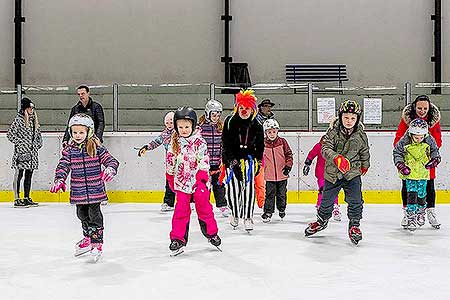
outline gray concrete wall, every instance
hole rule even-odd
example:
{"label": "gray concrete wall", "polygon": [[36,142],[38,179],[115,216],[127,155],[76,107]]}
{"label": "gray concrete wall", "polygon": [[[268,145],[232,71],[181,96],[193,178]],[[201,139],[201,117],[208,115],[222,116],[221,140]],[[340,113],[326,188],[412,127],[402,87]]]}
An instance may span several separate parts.
{"label": "gray concrete wall", "polygon": [[[24,81],[28,84],[63,84],[129,82],[223,82],[223,64],[219,62],[223,52],[223,23],[220,19],[223,9],[223,1],[191,0],[187,6],[185,1],[142,0],[126,1],[90,1],[85,4],[69,0],[52,1],[34,0],[24,2],[24,11],[27,21],[24,25],[24,53],[27,63],[24,67]],[[405,80],[420,82],[433,80],[433,65],[429,62],[433,51],[432,42],[433,24],[429,17],[433,11],[434,1],[424,0],[322,0],[308,1],[286,0],[240,0],[231,2],[231,54],[235,61],[248,61],[253,82],[284,81],[283,66],[287,63],[347,63],[350,80],[349,85],[402,85]],[[13,27],[12,18],[14,1],[0,1],[0,86],[13,86],[12,55]],[[443,81],[449,81],[450,46],[449,31],[450,4],[443,0]]]}

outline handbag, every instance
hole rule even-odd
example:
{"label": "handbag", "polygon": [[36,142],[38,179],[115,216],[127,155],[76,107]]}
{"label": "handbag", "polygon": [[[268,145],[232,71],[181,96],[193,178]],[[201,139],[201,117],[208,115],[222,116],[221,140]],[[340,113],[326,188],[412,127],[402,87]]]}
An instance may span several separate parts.
{"label": "handbag", "polygon": [[19,163],[31,161],[31,153],[19,153],[17,157],[17,162],[19,162]]}

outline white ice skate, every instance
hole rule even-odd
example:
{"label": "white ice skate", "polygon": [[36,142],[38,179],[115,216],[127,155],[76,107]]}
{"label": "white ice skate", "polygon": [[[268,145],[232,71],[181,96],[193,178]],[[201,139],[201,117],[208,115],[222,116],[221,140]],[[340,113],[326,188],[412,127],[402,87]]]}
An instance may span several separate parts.
{"label": "white ice skate", "polygon": [[85,237],[75,244],[75,251],[74,256],[77,257],[87,253],[90,251],[91,251],[91,242],[90,237]]}
{"label": "white ice skate", "polygon": [[333,212],[332,210],[332,215],[334,220],[340,222],[341,220],[341,213],[339,207],[339,205],[334,205]]}
{"label": "white ice skate", "polygon": [[412,232],[416,230],[418,228],[417,219],[417,213],[414,211],[406,211],[407,217],[407,221],[408,221],[407,225],[407,229]]}
{"label": "white ice skate", "polygon": [[441,225],[437,219],[436,215],[435,210],[434,208],[428,208],[427,210],[426,208],[427,217],[429,222],[432,227],[439,230]]}
{"label": "white ice skate", "polygon": [[232,229],[236,229],[239,223],[239,221],[238,217],[234,217],[233,215],[230,215],[230,225],[234,228]]}
{"label": "white ice skate", "polygon": [[102,244],[100,243],[94,243],[96,244],[92,244],[92,250],[90,252],[92,259],[93,262],[95,263],[99,261],[102,257]]}
{"label": "white ice skate", "polygon": [[252,231],[253,229],[253,220],[251,218],[248,218],[244,219],[244,229],[248,232]]}
{"label": "white ice skate", "polygon": [[175,208],[170,206],[166,203],[162,203],[161,208],[161,212],[163,213],[171,211],[175,210],[173,209]]}
{"label": "white ice skate", "polygon": [[424,225],[425,224],[425,220],[426,208],[425,206],[419,206],[417,213],[417,225],[420,227]]}
{"label": "white ice skate", "polygon": [[220,207],[219,209],[222,215],[222,217],[229,217],[230,213],[230,211],[228,207],[226,206],[222,206],[224,207]]}
{"label": "white ice skate", "polygon": [[401,223],[401,227],[402,225],[403,229],[407,229],[408,223],[408,218],[407,216],[405,207],[402,208],[403,213],[403,217]]}

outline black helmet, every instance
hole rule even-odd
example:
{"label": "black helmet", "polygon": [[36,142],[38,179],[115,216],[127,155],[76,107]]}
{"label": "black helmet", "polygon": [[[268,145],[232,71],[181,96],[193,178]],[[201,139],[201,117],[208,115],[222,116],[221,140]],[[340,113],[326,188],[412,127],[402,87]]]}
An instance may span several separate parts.
{"label": "black helmet", "polygon": [[175,111],[173,120],[174,124],[174,128],[177,133],[178,133],[178,129],[176,125],[177,120],[184,119],[191,120],[192,122],[192,131],[194,131],[197,125],[197,115],[193,108],[191,107],[180,107]]}
{"label": "black helmet", "polygon": [[357,126],[360,120],[360,119],[362,112],[361,106],[355,101],[351,100],[347,100],[342,103],[341,104],[338,111],[339,119],[339,121],[342,125],[342,114],[345,113],[353,113],[357,115],[357,120],[355,124],[355,126]]}

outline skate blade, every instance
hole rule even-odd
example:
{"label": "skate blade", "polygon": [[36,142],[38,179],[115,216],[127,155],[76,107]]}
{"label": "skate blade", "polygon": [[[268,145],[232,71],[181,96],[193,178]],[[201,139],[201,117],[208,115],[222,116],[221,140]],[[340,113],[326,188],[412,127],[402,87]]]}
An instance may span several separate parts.
{"label": "skate blade", "polygon": [[362,240],[362,236],[356,236],[358,237],[350,238],[351,242],[355,245],[359,245],[357,244]]}
{"label": "skate blade", "polygon": [[175,257],[183,253],[184,253],[184,247],[183,247],[179,249],[174,251],[171,251],[170,255],[171,257]]}
{"label": "skate blade", "polygon": [[219,252],[223,252],[221,248],[219,247],[221,246],[217,246],[211,245],[219,251]]}
{"label": "skate blade", "polygon": [[432,225],[432,228],[436,229],[440,229],[440,225],[441,227],[440,223],[439,225]]}
{"label": "skate blade", "polygon": [[98,253],[100,254],[93,255],[92,258],[92,262],[95,263],[96,263],[101,260],[102,256],[102,253]]}
{"label": "skate blade", "polygon": [[76,252],[74,253],[74,257],[79,257],[85,254],[90,252],[92,250],[88,247],[85,247],[89,249],[87,249],[81,252]]}

